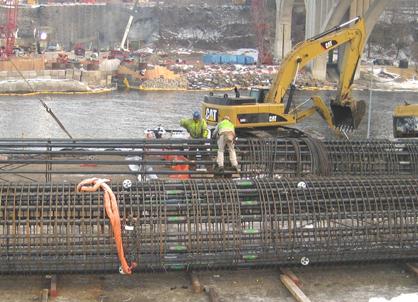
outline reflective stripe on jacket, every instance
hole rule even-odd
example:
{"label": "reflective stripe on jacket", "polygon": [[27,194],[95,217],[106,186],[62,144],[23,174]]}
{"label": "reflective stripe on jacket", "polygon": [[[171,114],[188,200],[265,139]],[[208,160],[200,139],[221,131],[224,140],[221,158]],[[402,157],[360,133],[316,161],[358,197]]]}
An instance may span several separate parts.
{"label": "reflective stripe on jacket", "polygon": [[185,128],[188,132],[192,138],[207,138],[208,133],[206,121],[202,119],[196,121],[193,119],[181,119],[180,124],[180,126]]}

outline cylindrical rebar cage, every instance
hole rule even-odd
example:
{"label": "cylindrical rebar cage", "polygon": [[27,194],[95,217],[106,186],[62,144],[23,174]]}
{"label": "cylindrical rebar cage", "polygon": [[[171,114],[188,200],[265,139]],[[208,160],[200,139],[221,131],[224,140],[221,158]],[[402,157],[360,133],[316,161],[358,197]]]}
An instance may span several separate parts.
{"label": "cylindrical rebar cage", "polygon": [[[213,180],[159,181],[135,183],[128,189],[117,183],[112,186],[118,200],[123,232],[123,242],[127,259],[138,263],[137,270],[209,269],[214,268],[259,267],[278,265],[307,264],[360,261],[413,260],[418,259],[418,201],[417,196],[418,180],[414,178],[370,178],[290,179]],[[90,193],[76,193],[74,185],[65,183],[48,185],[20,184],[2,184],[0,188],[0,273],[91,272],[117,270],[119,263],[110,225],[104,210],[102,192]]]}
{"label": "cylindrical rebar cage", "polygon": [[[174,140],[169,140],[0,140],[0,180],[12,182],[59,182],[64,181],[75,182],[82,176],[90,175],[113,178],[118,181],[128,178],[132,180],[146,180],[158,178],[213,178],[217,149],[215,141],[206,140]],[[414,141],[393,142],[389,141],[320,141],[308,138],[273,138],[271,139],[241,139],[236,142],[236,149],[242,178],[255,177],[296,177],[309,175],[328,176],[343,176],[418,175],[418,142]]]}

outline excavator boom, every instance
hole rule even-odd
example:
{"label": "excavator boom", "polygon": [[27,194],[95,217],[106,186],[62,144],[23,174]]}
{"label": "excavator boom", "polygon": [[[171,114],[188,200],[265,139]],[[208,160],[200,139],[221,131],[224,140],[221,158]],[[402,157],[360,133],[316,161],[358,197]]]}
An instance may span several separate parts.
{"label": "excavator boom", "polygon": [[[334,123],[336,127],[351,128],[356,128],[361,120],[365,112],[365,102],[357,102],[350,97],[351,89],[357,67],[361,57],[364,48],[366,37],[365,26],[364,21],[358,17],[354,19],[333,28],[323,33],[296,45],[292,52],[285,57],[268,93],[266,101],[270,103],[283,103],[288,87],[294,83],[298,71],[311,61],[319,56],[332,50],[342,45],[347,45],[344,54],[336,98],[331,103],[331,109],[333,113]],[[350,23],[354,23],[353,27],[346,28]],[[291,98],[286,106],[289,110]]]}
{"label": "excavator boom", "polygon": [[[364,21],[360,17],[356,18],[300,43],[285,57],[269,90],[262,88],[253,89],[249,97],[238,96],[230,97],[226,94],[222,96],[206,95],[203,105],[203,114],[208,124],[214,125],[226,115],[230,117],[236,128],[257,128],[261,129],[293,125],[317,112],[322,116],[330,127],[348,130],[357,128],[365,112],[365,102],[353,100],[350,95],[354,77],[364,46],[366,37]],[[296,87],[296,80],[298,71],[319,56],[345,44],[345,49],[339,49],[344,54],[336,98],[330,102],[330,108],[318,97],[312,97],[313,106],[307,109],[292,109],[292,100]],[[288,95],[288,99],[285,103],[285,95]]]}

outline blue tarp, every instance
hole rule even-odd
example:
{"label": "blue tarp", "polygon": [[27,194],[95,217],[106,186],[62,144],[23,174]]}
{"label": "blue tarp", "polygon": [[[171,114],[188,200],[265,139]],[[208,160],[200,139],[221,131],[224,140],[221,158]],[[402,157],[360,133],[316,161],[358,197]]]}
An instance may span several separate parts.
{"label": "blue tarp", "polygon": [[246,64],[246,56],[242,55],[238,55],[236,56],[237,62],[237,64]]}
{"label": "blue tarp", "polygon": [[239,64],[254,64],[254,58],[249,56],[241,55],[218,54],[217,54],[205,54],[202,59],[204,64]]}
{"label": "blue tarp", "polygon": [[249,56],[245,56],[245,64],[250,65],[255,64],[255,61],[253,57]]}
{"label": "blue tarp", "polygon": [[222,56],[221,54],[221,64],[236,64],[236,56],[234,55],[223,54]]}
{"label": "blue tarp", "polygon": [[220,55],[212,54],[206,54],[203,56],[203,60],[204,64],[220,64]]}
{"label": "blue tarp", "polygon": [[213,64],[221,64],[221,55],[215,54],[213,56],[212,54],[214,62]]}

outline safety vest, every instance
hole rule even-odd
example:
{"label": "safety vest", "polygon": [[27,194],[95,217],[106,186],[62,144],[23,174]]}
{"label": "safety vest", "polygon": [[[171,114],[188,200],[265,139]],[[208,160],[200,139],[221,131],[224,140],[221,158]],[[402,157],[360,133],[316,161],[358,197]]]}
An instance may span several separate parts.
{"label": "safety vest", "polygon": [[230,131],[235,133],[235,128],[233,124],[233,123],[226,119],[225,119],[219,123],[218,126],[218,132],[221,133],[225,132]]}
{"label": "safety vest", "polygon": [[192,119],[183,119],[180,121],[180,125],[186,129],[192,138],[206,138],[208,134],[207,125],[205,120],[203,119],[196,121]]}

